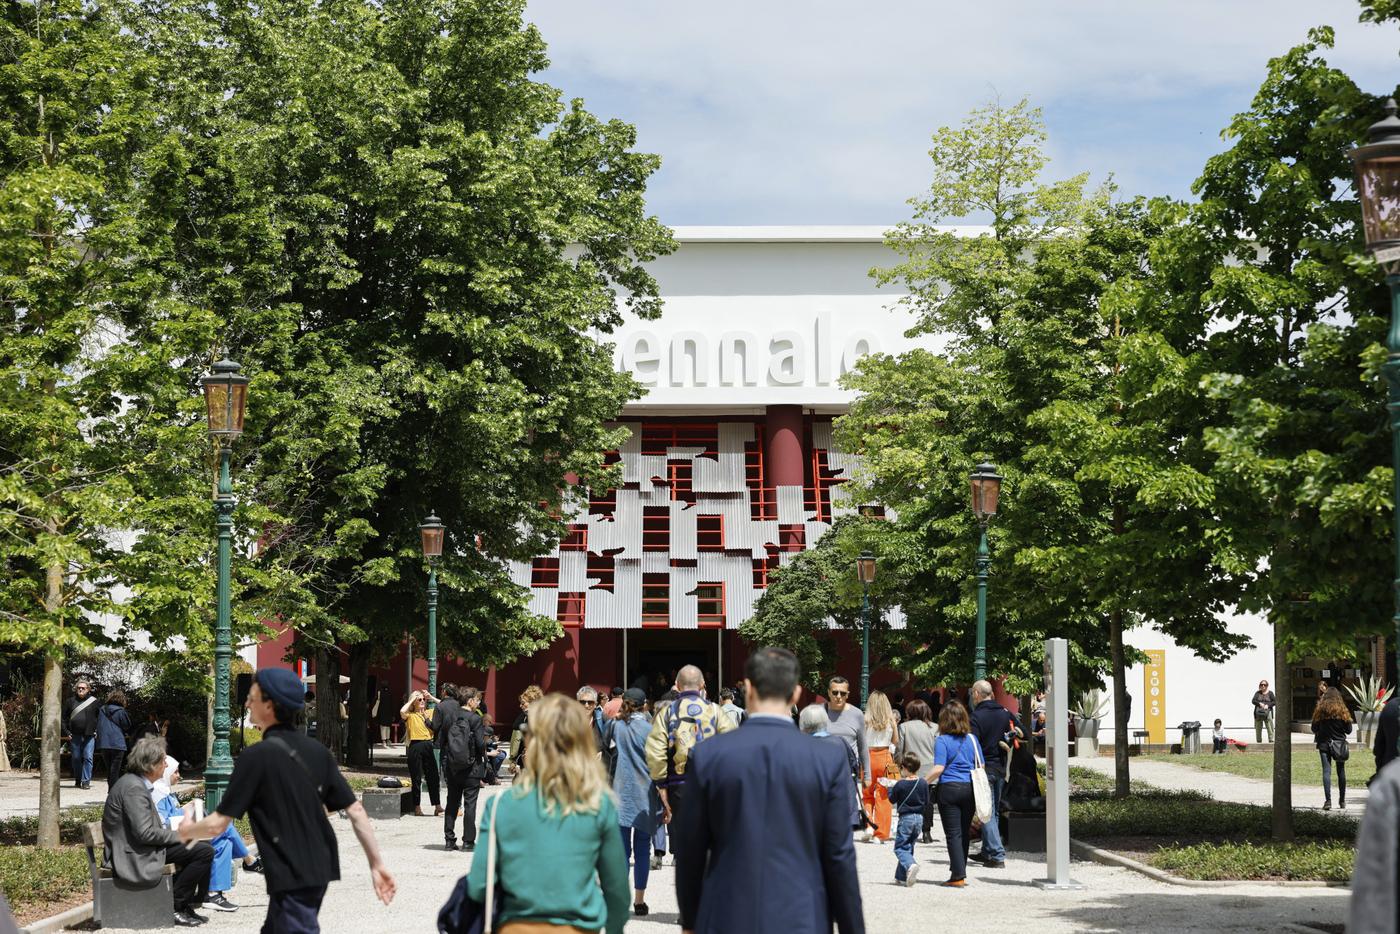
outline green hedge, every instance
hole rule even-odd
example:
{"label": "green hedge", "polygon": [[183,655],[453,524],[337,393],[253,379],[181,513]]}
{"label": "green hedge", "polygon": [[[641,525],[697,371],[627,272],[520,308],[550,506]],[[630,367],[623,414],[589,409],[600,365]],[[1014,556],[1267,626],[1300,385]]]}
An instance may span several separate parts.
{"label": "green hedge", "polygon": [[[83,805],[60,810],[60,838],[62,843],[73,844],[82,842],[81,828],[84,823],[101,821],[103,812],[103,805]],[[32,845],[37,842],[38,828],[38,817],[33,815],[0,819],[0,847]]]}
{"label": "green hedge", "polygon": [[33,846],[0,846],[0,886],[16,914],[31,906],[62,902],[89,888],[90,882],[86,854],[82,847],[67,847],[56,850],[39,849]]}
{"label": "green hedge", "polygon": [[[1157,791],[1118,799],[1103,797],[1080,797],[1070,802],[1070,823],[1073,836],[1085,838],[1119,836],[1156,836],[1194,840],[1204,837],[1224,840],[1235,838],[1267,840],[1271,834],[1271,809],[1261,806],[1215,801],[1200,793]],[[1321,840],[1353,842],[1356,836],[1357,823],[1355,819],[1312,811],[1295,811],[1295,830],[1299,837]]]}
{"label": "green hedge", "polygon": [[1151,865],[1189,879],[1204,880],[1317,880],[1343,882],[1350,880],[1355,858],[1354,844],[1350,840],[1285,844],[1259,843],[1211,843],[1189,846],[1164,847],[1150,858]]}

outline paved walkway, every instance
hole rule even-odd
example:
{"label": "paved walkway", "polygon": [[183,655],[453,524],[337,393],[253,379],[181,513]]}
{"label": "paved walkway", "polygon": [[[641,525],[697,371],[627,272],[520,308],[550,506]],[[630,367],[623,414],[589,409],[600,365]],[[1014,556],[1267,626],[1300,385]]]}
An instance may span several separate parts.
{"label": "paved walkway", "polygon": [[[1216,892],[1170,886],[1124,870],[1088,863],[1075,863],[1074,878],[1088,886],[1085,891],[1046,893],[1033,887],[1030,880],[1045,875],[1042,861],[1010,859],[1005,870],[971,869],[968,889],[948,890],[935,885],[947,875],[947,855],[941,841],[915,848],[924,873],[912,890],[891,883],[896,862],[890,845],[856,844],[867,929],[896,934],[983,927],[992,930],[1033,930],[1037,932],[1116,931],[1199,932],[1316,931],[1305,924],[1341,924],[1346,916],[1348,892],[1342,889],[1261,885],[1232,886]],[[399,886],[394,904],[382,907],[373,896],[363,856],[346,819],[332,818],[340,843],[342,881],[332,885],[321,913],[322,930],[339,934],[433,931],[436,913],[460,875],[468,871],[472,854],[442,851],[440,820],[406,817],[396,821],[375,821],[376,833]],[[675,934],[678,917],[672,866],[653,872],[647,895],[651,915],[629,921],[627,931],[642,934]],[[268,905],[262,878],[243,873],[231,898],[244,907],[235,914],[212,913],[208,932],[256,931]],[[539,868],[548,872],[547,858]]]}
{"label": "paved walkway", "polygon": [[[1177,765],[1133,757],[1130,761],[1130,776],[1135,781],[1140,781],[1166,789],[1196,790],[1211,794],[1216,800],[1268,806],[1273,806],[1272,782],[1237,775],[1228,772],[1207,770],[1187,765]],[[1323,802],[1323,788],[1319,785],[1295,784],[1293,788],[1294,808],[1320,810]],[[1354,783],[1349,782],[1347,793],[1348,812],[1362,813],[1368,796],[1364,777]],[[1090,768],[1108,775],[1114,775],[1115,763],[1112,756],[1080,757],[1071,760],[1071,765]]]}
{"label": "paved walkway", "polygon": [[[37,815],[39,800],[39,775],[37,771],[10,771],[0,773],[0,819],[14,817]],[[71,779],[65,779],[60,786],[60,807],[81,805],[100,805],[106,800],[107,784],[102,778],[95,778],[90,789],[85,790],[74,787]]]}

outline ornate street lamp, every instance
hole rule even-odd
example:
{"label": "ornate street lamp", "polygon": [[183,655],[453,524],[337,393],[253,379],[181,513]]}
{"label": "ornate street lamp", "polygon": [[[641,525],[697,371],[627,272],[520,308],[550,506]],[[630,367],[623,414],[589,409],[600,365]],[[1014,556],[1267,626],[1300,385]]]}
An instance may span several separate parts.
{"label": "ornate street lamp", "polygon": [[983,462],[970,473],[971,509],[980,526],[980,536],[976,562],[977,592],[977,624],[974,666],[974,681],[986,678],[986,593],[990,559],[987,541],[987,529],[989,521],[996,515],[1002,478],[991,463]]}
{"label": "ornate street lamp", "polygon": [[199,380],[206,401],[208,432],[219,448],[219,472],[215,506],[217,533],[217,603],[215,659],[214,740],[211,757],[205,771],[206,807],[211,812],[217,808],[227,787],[233,768],[229,737],[231,722],[228,702],[232,651],[231,636],[230,577],[233,500],[230,471],[232,443],[241,435],[249,378],[241,375],[238,363],[225,359],[213,364],[212,372]]}
{"label": "ornate street lamp", "polygon": [[436,632],[438,597],[438,588],[436,574],[436,564],[442,555],[445,531],[444,525],[435,514],[430,513],[429,517],[419,526],[423,554],[429,565],[429,576],[427,594],[428,624],[427,662],[428,666],[428,694],[435,697],[437,693],[437,663]]}
{"label": "ornate street lamp", "polygon": [[1385,105],[1386,117],[1369,127],[1366,144],[1354,148],[1350,153],[1356,171],[1366,247],[1384,270],[1391,297],[1391,321],[1387,339],[1388,359],[1381,369],[1389,384],[1389,403],[1392,437],[1392,458],[1395,474],[1392,503],[1397,545],[1395,588],[1396,609],[1393,619],[1397,635],[1396,641],[1397,659],[1400,659],[1400,120],[1395,99],[1388,99]]}
{"label": "ornate street lamp", "polygon": [[862,660],[860,694],[860,705],[864,709],[869,695],[869,662],[870,616],[869,589],[875,578],[876,568],[876,557],[869,551],[863,551],[858,557],[856,563],[857,575],[862,587],[862,606],[861,610],[862,628]]}

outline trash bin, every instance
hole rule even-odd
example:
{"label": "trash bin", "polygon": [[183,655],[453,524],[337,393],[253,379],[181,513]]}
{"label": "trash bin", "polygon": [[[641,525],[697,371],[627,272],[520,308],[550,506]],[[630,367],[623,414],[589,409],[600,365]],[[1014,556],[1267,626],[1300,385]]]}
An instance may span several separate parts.
{"label": "trash bin", "polygon": [[1185,721],[1180,724],[1180,729],[1182,733],[1181,747],[1183,755],[1194,755],[1200,753],[1200,731],[1201,723],[1197,721]]}

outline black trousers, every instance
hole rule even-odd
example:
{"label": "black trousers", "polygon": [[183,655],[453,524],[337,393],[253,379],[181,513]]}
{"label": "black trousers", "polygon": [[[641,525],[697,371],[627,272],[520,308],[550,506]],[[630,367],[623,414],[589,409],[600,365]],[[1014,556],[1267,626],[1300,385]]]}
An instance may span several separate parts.
{"label": "black trousers", "polygon": [[477,768],[465,773],[455,773],[449,768],[445,768],[447,783],[447,800],[444,818],[444,836],[447,843],[456,843],[455,822],[459,806],[463,813],[463,826],[462,841],[464,845],[474,845],[477,834],[476,819],[477,805],[481,781]]}
{"label": "black trousers", "polygon": [[209,843],[201,841],[187,847],[181,843],[166,847],[165,858],[167,862],[178,867],[172,881],[174,907],[176,911],[198,909],[208,893],[211,866],[215,855],[213,847]]}
{"label": "black trousers", "polygon": [[268,911],[261,929],[261,934],[320,934],[318,914],[326,891],[326,886],[320,886],[273,893],[270,896]]}
{"label": "black trousers", "polygon": [[966,878],[966,866],[969,849],[971,824],[975,808],[971,782],[940,782],[938,786],[938,807],[946,841],[950,864],[950,879],[957,880]]}
{"label": "black trousers", "polygon": [[936,806],[936,786],[928,786],[922,817],[922,834],[927,837],[931,834]]}
{"label": "black trousers", "polygon": [[126,754],[125,750],[111,748],[99,750],[103,755],[108,774],[107,780],[109,787],[117,782],[123,773],[123,767]]}
{"label": "black trousers", "polygon": [[438,768],[434,753],[434,746],[431,740],[415,740],[408,745],[407,760],[411,778],[411,803],[415,809],[421,805],[421,783],[426,782],[431,803],[435,807],[440,806],[440,780]]}

